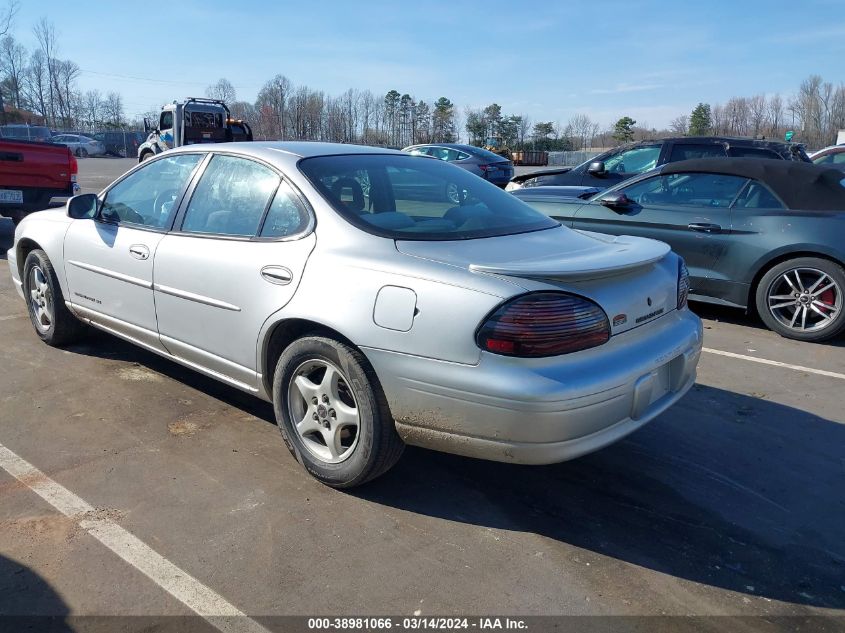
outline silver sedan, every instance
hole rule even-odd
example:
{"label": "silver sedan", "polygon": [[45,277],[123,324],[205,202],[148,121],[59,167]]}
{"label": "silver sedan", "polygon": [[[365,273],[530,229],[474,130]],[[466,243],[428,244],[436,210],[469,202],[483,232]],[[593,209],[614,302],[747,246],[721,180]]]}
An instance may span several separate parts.
{"label": "silver sedan", "polygon": [[101,156],[105,154],[105,145],[100,141],[85,136],[72,134],[62,134],[54,136],[50,139],[50,143],[65,145],[78,157],[84,158],[90,156]]}
{"label": "silver sedan", "polygon": [[607,445],[634,431],[676,402],[693,384],[702,343],[701,323],[686,307],[688,280],[684,262],[659,241],[572,231],[487,182],[447,163],[380,149],[327,143],[255,143],[189,146],[166,152],[128,172],[100,193],[72,197],[65,209],[32,213],[19,224],[8,260],[15,287],[27,304],[35,333],[49,345],[68,345],[92,325],[273,403],[280,430],[290,451],[313,476],[332,487],[355,487],[389,470],[407,444],[500,461],[539,465],[570,459]]}

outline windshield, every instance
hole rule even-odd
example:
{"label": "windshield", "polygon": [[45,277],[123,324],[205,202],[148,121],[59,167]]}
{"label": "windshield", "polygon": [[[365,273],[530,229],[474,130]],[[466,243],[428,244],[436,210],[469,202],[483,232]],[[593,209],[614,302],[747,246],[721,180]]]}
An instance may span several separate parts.
{"label": "windshield", "polygon": [[417,240],[452,240],[505,235],[556,227],[558,223],[490,183],[460,168],[428,158],[408,155],[374,154],[315,157],[301,160],[298,166],[330,204],[346,219],[367,232],[396,239]]}

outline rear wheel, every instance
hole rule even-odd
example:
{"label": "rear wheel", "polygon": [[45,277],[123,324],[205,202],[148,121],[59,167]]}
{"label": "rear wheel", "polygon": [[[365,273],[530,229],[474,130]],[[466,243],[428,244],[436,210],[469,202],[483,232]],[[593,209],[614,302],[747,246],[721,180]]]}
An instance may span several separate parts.
{"label": "rear wheel", "polygon": [[84,158],[88,157],[88,153],[86,149],[84,148],[78,148],[75,154],[79,157]]}
{"label": "rear wheel", "polygon": [[273,387],[274,410],[284,441],[293,455],[310,474],[323,483],[336,488],[350,488],[364,483],[388,471],[401,456],[404,445],[399,437],[376,376],[366,359],[360,352],[332,338],[308,336],[293,343],[283,352],[276,366]]}
{"label": "rear wheel", "polygon": [[143,162],[153,157],[154,156],[153,152],[147,151],[142,154],[140,158],[140,162]]}
{"label": "rear wheel", "polygon": [[46,343],[52,346],[62,346],[70,343],[79,338],[85,327],[66,307],[60,286],[51,262],[43,250],[35,249],[29,253],[25,261],[23,273],[23,283],[30,318],[37,335]]}
{"label": "rear wheel", "polygon": [[768,327],[784,337],[806,341],[822,341],[838,335],[845,329],[845,296],[845,271],[839,264],[820,258],[796,258],[776,265],[762,277],[756,291],[756,305],[759,315]]}

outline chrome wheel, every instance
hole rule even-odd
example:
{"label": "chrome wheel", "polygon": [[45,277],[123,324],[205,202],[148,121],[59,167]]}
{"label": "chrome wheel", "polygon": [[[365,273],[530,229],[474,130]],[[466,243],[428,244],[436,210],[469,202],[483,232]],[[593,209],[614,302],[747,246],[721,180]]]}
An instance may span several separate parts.
{"label": "chrome wheel", "polygon": [[339,368],[327,361],[314,358],[303,363],[293,372],[288,389],[288,413],[303,444],[313,456],[325,463],[339,463],[351,456],[358,442],[360,423],[358,407],[347,378]]}
{"label": "chrome wheel", "polygon": [[30,308],[35,317],[34,321],[37,328],[42,332],[48,331],[53,324],[54,319],[53,300],[51,291],[45,275],[40,266],[33,266],[30,271],[29,280]]}
{"label": "chrome wheel", "polygon": [[790,269],[777,276],[769,285],[766,296],[768,309],[771,315],[783,326],[797,332],[813,332],[825,329],[836,319],[843,307],[842,289],[830,275],[818,269],[802,267]]}

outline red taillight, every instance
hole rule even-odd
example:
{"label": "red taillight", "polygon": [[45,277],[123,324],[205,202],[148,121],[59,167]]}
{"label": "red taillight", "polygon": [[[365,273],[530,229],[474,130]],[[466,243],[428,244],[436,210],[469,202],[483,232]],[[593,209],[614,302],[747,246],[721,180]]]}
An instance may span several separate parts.
{"label": "red taillight", "polygon": [[502,305],[486,319],[479,329],[476,338],[477,343],[483,350],[502,355],[525,357],[543,357],[569,353],[601,345],[610,339],[610,324],[604,311],[596,304],[582,297],[556,292],[539,292],[521,296]]}
{"label": "red taillight", "polygon": [[75,182],[78,172],[78,162],[72,152],[68,149],[70,160],[70,166],[71,180]]}

